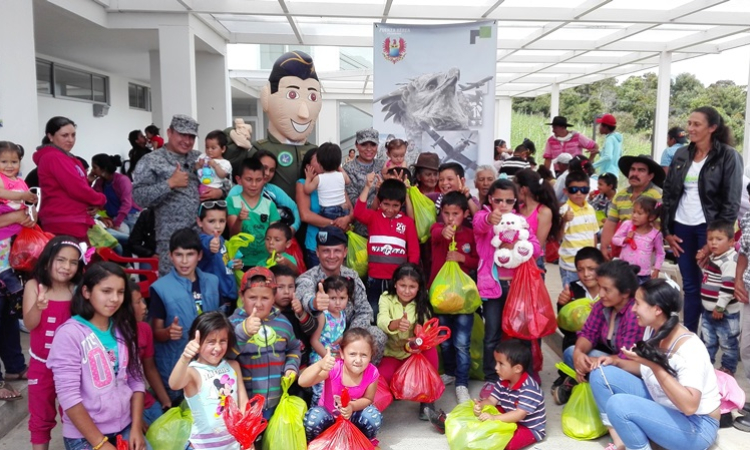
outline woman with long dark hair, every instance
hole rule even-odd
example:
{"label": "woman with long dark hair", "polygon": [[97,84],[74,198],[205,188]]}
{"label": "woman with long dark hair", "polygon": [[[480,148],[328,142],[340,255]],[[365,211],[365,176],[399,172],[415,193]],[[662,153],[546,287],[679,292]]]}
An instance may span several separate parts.
{"label": "woman with long dark hair", "polygon": [[743,165],[741,156],[733,147],[732,133],[716,109],[707,106],[694,109],[688,120],[688,133],[691,143],[676,152],[670,166],[664,186],[661,231],[677,259],[683,281],[685,297],[684,318],[685,326],[693,332],[697,331],[701,309],[701,284],[702,276],[700,263],[708,259],[709,253],[706,240],[707,224],[719,219],[734,223],[738,217],[742,191],[742,179]]}
{"label": "woman with long dark hair", "polygon": [[622,350],[626,359],[615,356],[606,356],[598,359],[590,376],[591,387],[604,424],[609,427],[614,442],[606,449],[647,449],[652,441],[664,448],[678,448],[686,450],[702,450],[711,447],[716,440],[720,416],[720,395],[714,369],[705,346],[699,338],[680,323],[679,314],[683,306],[679,289],[675,283],[662,279],[653,279],[644,283],[636,292],[633,310],[640,326],[646,327],[644,338],[633,346]]}
{"label": "woman with long dark hair", "polygon": [[[552,187],[542,179],[541,175],[531,169],[525,169],[516,173],[515,182],[519,187],[519,200],[521,204],[518,213],[525,217],[529,225],[529,231],[537,236],[539,242],[543,250],[547,240],[558,240],[562,225],[558,202]],[[540,269],[546,272],[542,255],[537,260],[537,264]]]}
{"label": "woman with long dark hair", "polygon": [[301,221],[307,225],[305,233],[304,247],[305,263],[309,269],[319,264],[319,260],[316,253],[317,245],[316,238],[319,228],[335,224],[331,220],[319,215],[320,207],[318,200],[317,191],[307,195],[304,190],[304,186],[306,178],[306,172],[310,171],[316,174],[322,173],[322,169],[317,161],[317,147],[306,152],[302,160],[300,177],[297,181],[296,188],[296,200],[298,207]]}
{"label": "woman with long dark hair", "polygon": [[132,183],[127,176],[117,172],[117,168],[121,166],[122,162],[119,155],[96,154],[92,159],[90,175],[95,178],[93,189],[104,194],[108,200],[103,207],[107,213],[108,218],[103,220],[108,230],[122,245],[126,244],[131,231],[134,227],[141,209],[134,202],[132,196]]}

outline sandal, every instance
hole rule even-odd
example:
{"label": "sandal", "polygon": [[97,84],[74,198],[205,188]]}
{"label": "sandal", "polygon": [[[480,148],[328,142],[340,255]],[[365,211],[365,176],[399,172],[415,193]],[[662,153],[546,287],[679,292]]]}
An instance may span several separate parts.
{"label": "sandal", "polygon": [[5,376],[5,380],[10,381],[15,381],[28,380],[27,374],[30,366],[26,366],[20,373],[16,374],[6,373]]}
{"label": "sandal", "polygon": [[0,401],[13,401],[18,400],[23,398],[22,394],[16,391],[12,386],[8,384],[4,381],[0,381]]}

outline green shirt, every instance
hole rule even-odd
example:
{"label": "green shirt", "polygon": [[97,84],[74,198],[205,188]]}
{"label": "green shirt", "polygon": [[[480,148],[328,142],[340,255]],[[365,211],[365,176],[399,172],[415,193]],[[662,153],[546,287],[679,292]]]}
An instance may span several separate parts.
{"label": "green shirt", "polygon": [[252,234],[256,240],[247,247],[240,249],[243,255],[242,259],[244,266],[255,266],[260,265],[265,266],[265,262],[270,256],[266,250],[265,245],[265,234],[270,224],[280,220],[279,214],[275,204],[269,199],[263,196],[260,197],[255,207],[251,207],[240,194],[227,197],[227,210],[228,216],[238,216],[243,203],[249,212],[248,218],[242,221],[241,232]]}
{"label": "green shirt", "polygon": [[112,330],[112,320],[109,321],[109,325],[106,331],[101,330],[90,322],[79,315],[75,315],[73,318],[83,324],[90,328],[106,350],[112,362],[115,373],[119,370],[119,353],[116,339]]}
{"label": "green shirt", "polygon": [[281,188],[285,192],[292,198],[296,198],[296,181],[300,178],[304,178],[304,173],[301,173],[302,169],[302,160],[307,152],[317,146],[308,142],[298,145],[282,143],[268,132],[267,133],[268,138],[254,143],[252,148],[249,152],[250,156],[254,155],[259,149],[267,150],[276,156],[277,160],[277,166],[275,174],[270,182]]}

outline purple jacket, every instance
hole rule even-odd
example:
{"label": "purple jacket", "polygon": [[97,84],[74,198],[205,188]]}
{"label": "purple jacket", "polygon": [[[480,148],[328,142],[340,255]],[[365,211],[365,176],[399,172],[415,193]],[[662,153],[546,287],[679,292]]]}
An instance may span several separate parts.
{"label": "purple jacket", "polygon": [[[477,273],[477,286],[481,299],[488,299],[499,298],[502,294],[502,290],[499,283],[493,276],[492,270],[493,266],[495,248],[491,243],[494,233],[493,225],[488,222],[488,217],[491,213],[489,206],[485,205],[474,215],[473,222],[473,228],[477,252],[479,259],[479,265]],[[541,254],[541,247],[535,234],[530,232],[529,241],[533,246],[533,258],[538,258]],[[502,278],[508,278],[513,276],[515,269],[498,268],[498,275]]]}
{"label": "purple jacket", "polygon": [[116,375],[111,368],[106,351],[100,341],[89,327],[71,317],[56,331],[47,361],[47,367],[52,371],[58,400],[63,412],[63,437],[75,439],[84,437],[67,416],[66,411],[81,402],[102,434],[116,433],[127,427],[131,422],[131,398],[134,392],[145,392],[144,380],[130,377],[127,372],[128,359],[128,350],[117,334],[118,343],[119,369]]}
{"label": "purple jacket", "polygon": [[[132,184],[130,179],[125,175],[118,173],[113,173],[112,186],[115,193],[120,200],[120,205],[117,216],[111,218],[115,227],[118,228],[128,215],[133,207],[140,209],[135,203],[132,198]],[[98,192],[104,193],[105,185],[105,180],[100,177],[93,183],[93,189]]]}

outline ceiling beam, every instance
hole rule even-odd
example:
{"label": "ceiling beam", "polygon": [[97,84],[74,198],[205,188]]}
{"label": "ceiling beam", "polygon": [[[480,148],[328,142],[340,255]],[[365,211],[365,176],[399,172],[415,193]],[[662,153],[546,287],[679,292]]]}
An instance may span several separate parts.
{"label": "ceiling beam", "polygon": [[282,9],[285,14],[289,24],[292,29],[297,40],[299,45],[304,45],[305,43],[298,27],[293,17],[289,14],[289,10],[286,4],[285,0],[277,0]]}
{"label": "ceiling beam", "polygon": [[386,22],[388,18],[393,1],[394,0],[387,0],[383,11],[381,23],[386,23]]}
{"label": "ceiling beam", "polygon": [[578,20],[583,17],[607,4],[613,0],[589,0],[581,5],[574,11],[573,15],[573,19]]}
{"label": "ceiling beam", "polygon": [[485,18],[501,5],[506,0],[497,0],[488,10],[483,13],[481,17]]}
{"label": "ceiling beam", "polygon": [[699,12],[711,8],[720,4],[725,3],[730,0],[693,0],[693,1],[679,7],[675,8],[670,11],[671,15],[670,22],[674,21],[679,19]]}

